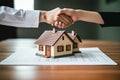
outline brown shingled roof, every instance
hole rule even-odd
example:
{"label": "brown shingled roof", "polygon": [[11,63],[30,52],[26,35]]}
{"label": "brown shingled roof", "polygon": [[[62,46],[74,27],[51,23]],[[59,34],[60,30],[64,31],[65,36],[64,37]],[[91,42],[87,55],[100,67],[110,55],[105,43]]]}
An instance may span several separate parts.
{"label": "brown shingled roof", "polygon": [[54,31],[45,31],[38,39],[35,43],[35,44],[48,45],[54,45],[54,44],[65,31],[58,31],[55,33],[52,32]]}
{"label": "brown shingled roof", "polygon": [[39,37],[35,43],[35,44],[44,45],[54,45],[61,36],[65,33],[67,37],[68,36],[69,39],[73,42],[74,42],[74,40],[77,36],[79,40],[81,43],[81,39],[76,35],[72,35],[71,33],[67,33],[64,31],[57,31],[54,33],[51,29],[50,31],[46,31]]}

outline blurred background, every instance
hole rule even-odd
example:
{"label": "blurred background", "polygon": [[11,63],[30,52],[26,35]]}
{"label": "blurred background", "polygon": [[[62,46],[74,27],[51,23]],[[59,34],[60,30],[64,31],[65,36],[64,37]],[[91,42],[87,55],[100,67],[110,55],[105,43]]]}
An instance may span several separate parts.
{"label": "blurred background", "polygon": [[[50,10],[57,7],[64,8],[68,8],[81,9],[94,11],[103,12],[120,12],[120,0],[1,0],[0,3],[0,7],[1,5],[8,6],[18,9],[38,10]],[[111,27],[102,28],[100,25],[86,22],[79,21],[72,25],[70,27],[65,29],[67,32],[72,32],[70,31],[74,30],[80,35],[82,39],[87,39],[102,40],[119,41],[120,41],[120,36],[119,38],[120,32],[120,27],[110,26]],[[39,28],[17,28],[6,26],[0,25],[0,40],[1,40],[9,38],[36,38],[36,39],[46,30],[52,30],[53,27],[51,25],[44,23],[40,23]],[[63,29],[62,29],[56,28],[59,30],[65,30]]]}

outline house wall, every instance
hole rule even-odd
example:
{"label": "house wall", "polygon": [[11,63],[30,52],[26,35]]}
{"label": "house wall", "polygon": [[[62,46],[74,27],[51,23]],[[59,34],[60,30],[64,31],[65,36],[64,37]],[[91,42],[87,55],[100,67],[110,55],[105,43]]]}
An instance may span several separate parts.
{"label": "house wall", "polygon": [[[65,34],[63,34],[59,40],[58,40],[54,46],[54,54],[53,52],[54,56],[59,56],[63,55],[72,54],[72,53],[73,48],[72,50],[73,46],[72,47],[73,44]],[[64,47],[64,51],[62,52],[57,52],[57,46],[59,45],[63,45]],[[66,51],[66,45],[69,44],[71,45],[71,51]],[[64,40],[62,40],[62,36],[64,36]]]}
{"label": "house wall", "polygon": [[43,46],[43,51],[40,51],[39,49],[39,45],[37,45],[37,49],[36,52],[37,50],[37,55],[45,55],[45,46]]}
{"label": "house wall", "polygon": [[56,56],[53,54],[55,53],[54,50],[55,52],[54,46],[51,46],[51,57],[52,57]]}
{"label": "house wall", "polygon": [[73,49],[73,52],[79,51],[79,45],[80,43],[78,39],[76,37],[74,41],[78,43],[78,48]]}

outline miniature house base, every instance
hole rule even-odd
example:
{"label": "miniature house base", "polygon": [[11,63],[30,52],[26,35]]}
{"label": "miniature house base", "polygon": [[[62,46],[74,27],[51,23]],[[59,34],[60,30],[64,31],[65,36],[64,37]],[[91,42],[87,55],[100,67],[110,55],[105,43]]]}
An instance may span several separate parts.
{"label": "miniature house base", "polygon": [[35,43],[37,46],[37,55],[39,55],[47,58],[50,57],[58,57],[72,55],[75,53],[73,52],[79,52],[79,44],[81,41],[80,37],[76,34],[75,33],[73,30],[72,33],[67,33],[64,31],[56,31],[54,28],[52,32],[52,30],[50,31],[46,31],[39,37]]}

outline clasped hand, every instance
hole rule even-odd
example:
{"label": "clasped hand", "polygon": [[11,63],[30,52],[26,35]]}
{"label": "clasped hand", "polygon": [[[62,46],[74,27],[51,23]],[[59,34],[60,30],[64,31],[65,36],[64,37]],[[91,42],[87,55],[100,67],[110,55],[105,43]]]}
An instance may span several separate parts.
{"label": "clasped hand", "polygon": [[56,8],[54,9],[53,9],[49,11],[41,11],[40,22],[45,22],[52,25],[53,26],[55,26],[61,28],[65,28],[69,26],[73,23],[73,19],[69,16],[63,13],[63,10],[65,9]]}

